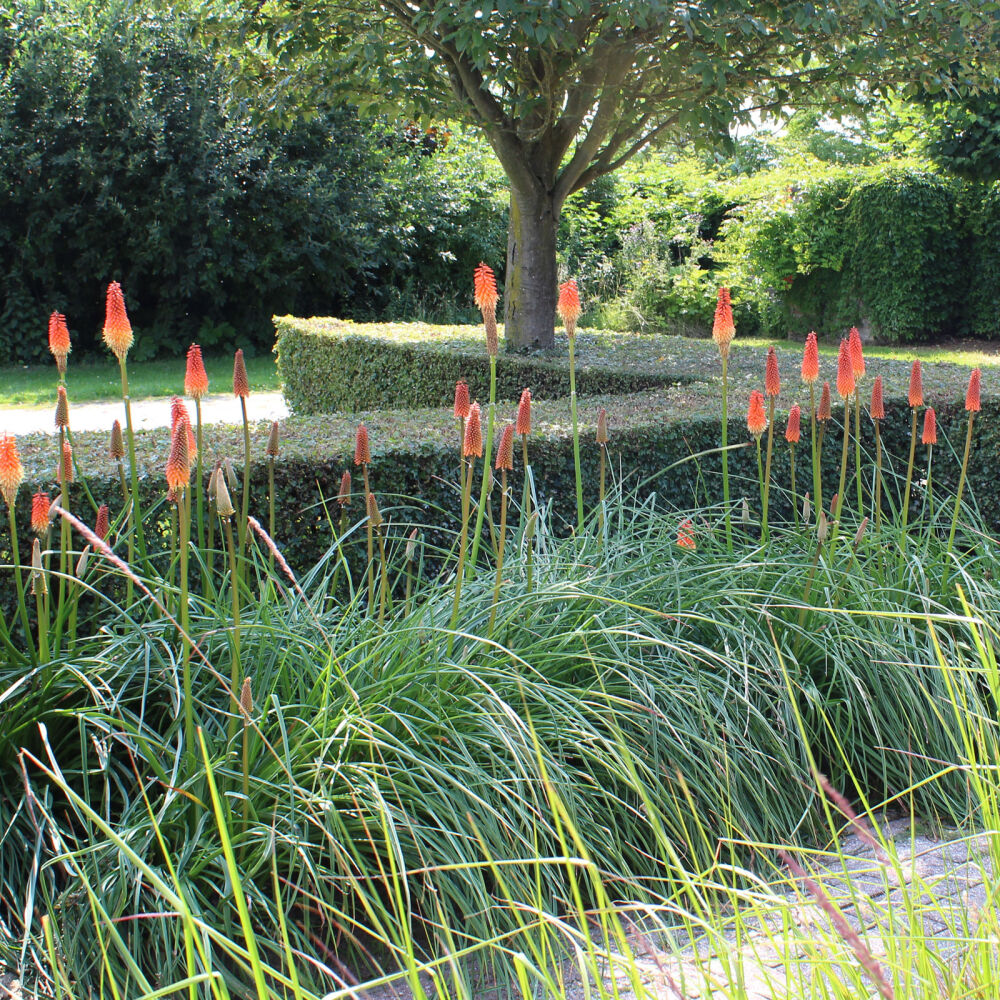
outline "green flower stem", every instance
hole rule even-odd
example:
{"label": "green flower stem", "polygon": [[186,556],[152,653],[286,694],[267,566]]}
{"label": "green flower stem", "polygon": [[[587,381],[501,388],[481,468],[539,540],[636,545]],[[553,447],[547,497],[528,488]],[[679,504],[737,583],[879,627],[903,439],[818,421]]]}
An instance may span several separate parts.
{"label": "green flower stem", "polygon": [[[495,418],[496,386],[496,356],[490,356],[490,392],[487,422],[487,429],[484,454],[484,469],[489,470],[491,461]],[[487,499],[491,478],[488,474],[484,474],[482,484],[476,521],[468,567],[470,573],[474,572],[477,562],[479,547],[482,534]],[[470,466],[475,463],[470,458]]]}
{"label": "green flower stem", "polygon": [[119,460],[117,463],[119,476],[120,485],[122,490],[124,504],[129,505],[130,498],[129,487],[126,478],[123,461]]}
{"label": "green flower stem", "polygon": [[569,369],[571,416],[572,420],[577,520],[577,532],[582,534],[584,527],[584,519],[578,422],[577,397],[575,382],[575,335],[569,337]]}
{"label": "green flower stem", "polygon": [[[760,436],[755,436],[759,492],[763,511],[764,503],[764,474],[762,462]],[[762,517],[762,538],[763,536],[763,519]]]}
{"label": "green flower stem", "polygon": [[733,547],[730,502],[729,467],[728,462],[728,353],[723,353],[721,358],[722,368],[722,423],[721,432],[722,454],[721,452],[724,504],[724,519],[727,551],[728,555],[733,555]]}
{"label": "green flower stem", "polygon": [[452,615],[449,627],[450,632],[447,645],[447,656],[451,655],[454,642],[454,636],[458,621],[461,590],[465,567],[465,558],[468,539],[468,531],[470,511],[471,491],[475,462],[475,458],[469,455],[468,472],[463,488],[462,499],[462,519],[455,584],[455,591]]}
{"label": "green flower stem", "polygon": [[860,394],[860,390],[856,390],[854,397],[855,409],[855,450],[856,472],[857,504],[858,517],[862,517],[864,508],[863,502],[862,483],[861,450]]}
{"label": "green flower stem", "polygon": [[227,517],[222,519],[229,559],[232,608],[230,700],[231,716],[228,726],[228,736],[230,741],[235,737],[240,713],[239,694],[241,679],[241,632],[240,609],[240,585],[236,549],[233,536],[231,519]]}
{"label": "green flower stem", "polygon": [[880,430],[880,421],[875,419],[876,453],[876,476],[874,494],[874,516],[876,529],[881,529],[882,484],[882,446]]}
{"label": "green flower stem", "polygon": [[[60,538],[59,579],[57,589],[55,628],[53,639],[53,650],[58,653],[61,643],[69,564],[69,553],[71,542],[69,522],[64,518],[60,518]],[[68,510],[69,501],[63,460],[65,437],[65,428],[59,428],[58,481],[60,494],[59,503],[62,508]]]}
{"label": "green flower stem", "polygon": [[249,508],[250,464],[251,445],[250,440],[250,434],[246,404],[246,397],[240,396],[244,441],[244,459],[241,510],[240,520],[238,524],[238,539],[241,564],[241,573],[245,575],[247,566],[246,553]]}
{"label": "green flower stem", "polygon": [[822,510],[821,475],[820,452],[817,440],[817,425],[815,395],[815,383],[810,383],[809,387],[810,393],[810,424],[812,459],[813,485],[813,501],[816,506],[817,518],[820,510]]}
{"label": "green flower stem", "polygon": [[[203,431],[202,414],[200,398],[195,398],[196,418],[196,441],[197,447],[196,470],[196,499],[198,542],[199,548],[204,554],[206,541],[204,518],[204,485],[203,462]],[[205,589],[206,597],[208,592],[206,583]]]}
{"label": "green flower stem", "polygon": [[27,610],[20,559],[18,539],[14,505],[10,504],[8,508],[14,575],[18,599],[18,607],[27,646],[32,663],[37,664],[38,660]]}
{"label": "green flower stem", "polygon": [[830,535],[830,551],[833,551],[840,525],[841,515],[844,505],[844,494],[846,483],[846,472],[848,461],[850,433],[850,397],[844,399],[844,420],[842,458],[836,509],[832,512],[833,520]]}
{"label": "green flower stem", "polygon": [[[139,495],[138,470],[136,458],[133,423],[131,412],[126,363],[124,356],[119,360],[122,388],[122,392],[126,418],[126,431],[130,472],[129,539],[128,553],[130,566],[133,562],[136,545],[141,561],[146,564],[147,556]],[[133,598],[133,582],[127,578],[126,585],[126,606],[131,606]]]}
{"label": "green flower stem", "polygon": [[500,594],[506,537],[507,521],[507,471],[505,467],[502,471],[501,490],[502,488],[499,540],[497,552],[495,585],[487,630],[487,639],[492,637]]}
{"label": "green flower stem", "polygon": [[[275,460],[273,455],[268,457],[268,486],[269,508],[269,532],[271,539],[275,538]],[[271,550],[269,553],[269,572],[272,577],[274,574],[274,554]]]}
{"label": "green flower stem", "polygon": [[817,522],[819,511],[824,509],[821,469],[821,465],[822,449],[826,431],[826,421],[820,423],[816,448],[817,462],[816,468],[821,472],[816,482],[815,506]]}
{"label": "green flower stem", "polygon": [[932,467],[933,445],[928,443],[927,448],[927,501],[929,525],[928,530],[930,530],[933,523],[934,515],[932,484]]}
{"label": "green flower stem", "polygon": [[526,524],[527,519],[530,515],[530,505],[531,501],[530,490],[530,468],[528,460],[528,445],[527,441],[528,435],[522,433],[522,461],[524,473],[524,480],[522,504],[520,521],[522,530]]}
{"label": "green flower stem", "polygon": [[[47,665],[49,661],[48,626],[48,603],[46,590],[39,582],[35,586],[38,635],[38,645],[40,662]],[[43,568],[43,581],[47,575]]]}
{"label": "green flower stem", "polygon": [[[366,517],[367,547],[367,566],[366,575],[368,602],[367,606],[369,617],[374,613],[374,548],[373,529],[370,519]],[[367,512],[367,498],[370,492],[370,488],[367,463],[363,463],[362,468],[365,492],[364,496],[365,509]]]}
{"label": "green flower stem", "polygon": [[973,431],[974,411],[970,411],[969,416],[963,458],[957,490],[953,517],[947,545],[946,554],[950,555],[954,543],[962,496],[965,484]]}
{"label": "green flower stem", "polygon": [[602,444],[600,446],[599,497],[599,529],[602,539],[605,525],[605,506],[606,484],[606,445]]}
{"label": "green flower stem", "polygon": [[790,444],[789,448],[790,456],[790,474],[791,498],[795,528],[798,529],[799,525],[799,514],[796,487],[795,470],[795,448],[794,444]]}
{"label": "green flower stem", "polygon": [[191,646],[189,634],[188,554],[190,535],[190,509],[186,490],[184,495],[178,497],[177,507],[179,523],[179,568],[180,576],[179,599],[180,625],[182,633],[182,672],[184,697],[185,745],[194,766],[196,759],[191,670]]}
{"label": "green flower stem", "polygon": [[387,564],[383,533],[380,528],[376,528],[375,532],[378,544],[380,563],[380,574],[379,607],[378,622],[380,626],[384,624],[385,615],[388,596],[388,581]]}
{"label": "green flower stem", "polygon": [[775,400],[775,396],[768,396],[768,425],[766,459],[762,500],[762,529],[761,542],[767,542],[769,537],[769,520],[768,516],[769,504],[769,493],[771,474],[773,443]]}
{"label": "green flower stem", "polygon": [[915,456],[915,448],[917,432],[917,409],[913,406],[912,411],[911,437],[902,511],[902,528],[900,534],[900,542],[901,550],[905,551],[912,479]]}

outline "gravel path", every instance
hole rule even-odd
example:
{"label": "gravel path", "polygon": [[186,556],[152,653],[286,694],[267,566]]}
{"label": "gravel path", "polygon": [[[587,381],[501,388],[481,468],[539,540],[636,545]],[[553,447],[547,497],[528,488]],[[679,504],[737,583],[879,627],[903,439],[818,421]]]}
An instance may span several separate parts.
{"label": "gravel path", "polygon": [[[121,401],[70,404],[70,431],[109,431],[114,420],[120,419],[124,426],[124,407]],[[54,407],[42,408],[12,408],[0,409],[0,433],[7,432],[17,435],[54,432]],[[210,394],[202,399],[202,419],[205,424],[240,424],[242,419],[239,400],[231,394]],[[131,409],[135,428],[149,428],[169,426],[171,397],[160,397],[133,401]],[[251,398],[252,408],[251,419],[255,421],[281,419],[288,416],[289,412],[281,392],[255,392]],[[189,408],[193,414],[193,405],[188,401]]]}

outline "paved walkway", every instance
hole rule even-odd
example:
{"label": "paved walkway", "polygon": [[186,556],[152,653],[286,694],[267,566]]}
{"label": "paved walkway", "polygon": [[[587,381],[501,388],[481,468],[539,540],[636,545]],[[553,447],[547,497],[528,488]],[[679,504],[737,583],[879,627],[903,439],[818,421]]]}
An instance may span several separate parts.
{"label": "paved walkway", "polygon": [[[108,431],[116,418],[124,421],[124,408],[120,401],[70,404],[70,429],[75,432],[94,431]],[[54,433],[54,407],[41,408],[0,408],[0,431],[20,435],[35,433]],[[170,396],[133,401],[131,408],[134,426],[138,428],[150,428],[170,426]],[[202,399],[202,418],[204,423],[241,423],[241,409],[238,399],[230,394],[211,394]],[[252,421],[282,419],[289,413],[281,392],[254,392],[247,407]],[[193,417],[193,406],[187,401],[190,409]]]}

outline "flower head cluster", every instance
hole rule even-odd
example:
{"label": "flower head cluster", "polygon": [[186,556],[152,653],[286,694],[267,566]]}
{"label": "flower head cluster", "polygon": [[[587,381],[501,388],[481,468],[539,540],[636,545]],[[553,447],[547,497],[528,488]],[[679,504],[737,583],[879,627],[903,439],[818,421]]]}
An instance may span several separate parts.
{"label": "flower head cluster", "polygon": [[463,453],[465,457],[483,457],[483,445],[480,407],[477,401],[471,405],[469,416],[467,420],[463,445]]}
{"label": "flower head cluster", "polygon": [[851,361],[852,369],[855,380],[862,378],[865,374],[865,364],[863,352],[863,347],[859,331],[857,327],[852,327],[849,332],[848,344]]}
{"label": "flower head cluster", "polygon": [[357,429],[356,434],[354,458],[354,464],[363,466],[371,463],[371,458],[369,438],[366,426],[364,424],[360,424]]}
{"label": "flower head cluster", "polygon": [[870,414],[873,420],[880,420],[885,418],[882,376],[878,375],[873,382],[870,409]]}
{"label": "flower head cluster", "polygon": [[564,324],[568,336],[573,337],[575,333],[577,321],[582,311],[577,283],[575,279],[570,279],[560,285],[557,309],[558,313]]}
{"label": "flower head cluster", "polygon": [[718,291],[717,304],[714,316],[712,336],[720,352],[720,356],[724,359],[728,357],[731,343],[735,336],[735,328],[731,306],[730,290],[726,287],[720,287]]}
{"label": "flower head cluster", "polygon": [[513,423],[509,423],[504,426],[499,442],[495,464],[496,470],[505,470],[509,471],[513,469],[513,450],[514,428]]}
{"label": "flower head cluster", "polygon": [[752,390],[750,397],[747,420],[747,426],[751,436],[758,440],[767,428],[767,418],[764,405],[764,398],[759,390]]}
{"label": "flower head cluster", "polygon": [[797,404],[790,409],[785,434],[786,441],[790,444],[795,444],[799,442],[801,437],[801,431],[800,427],[801,419],[801,407]]}
{"label": "flower head cluster", "polygon": [[64,374],[66,370],[66,359],[71,350],[70,336],[64,315],[58,312],[52,312],[49,321],[48,335],[49,349],[56,361],[60,374]]}
{"label": "flower head cluster", "polygon": [[46,533],[49,527],[51,502],[48,493],[44,492],[33,494],[31,512],[31,530],[38,535],[42,535]]}
{"label": "flower head cluster", "polygon": [[807,384],[815,384],[819,377],[819,362],[817,336],[815,332],[810,332],[806,339],[801,367],[801,377],[803,382]]}
{"label": "flower head cluster", "polygon": [[937,443],[937,436],[936,415],[933,407],[929,407],[925,410],[924,417],[922,443],[926,445],[932,445]]}
{"label": "flower head cluster", "polygon": [[920,359],[915,359],[912,364],[908,394],[908,403],[911,408],[916,408],[923,405],[922,373]]}
{"label": "flower head cluster", "polygon": [[235,396],[244,399],[248,397],[250,391],[246,366],[242,349],[238,349],[235,353],[234,360],[233,385],[233,391]]}
{"label": "flower head cluster", "polygon": [[464,421],[468,416],[471,404],[468,384],[467,384],[464,379],[457,382],[455,388],[453,413],[456,419]]}
{"label": "flower head cluster", "polygon": [[856,387],[854,371],[849,343],[846,338],[841,338],[838,359],[837,390],[840,397],[845,400],[854,394]]}
{"label": "flower head cluster", "polygon": [[104,342],[122,364],[134,340],[131,324],[127,316],[122,289],[118,282],[111,282],[108,287],[106,297],[106,314],[103,335]]}
{"label": "flower head cluster", "polygon": [[598,415],[596,437],[596,443],[601,446],[606,446],[609,440],[608,419],[606,408],[601,408]]}
{"label": "flower head cluster", "polygon": [[970,412],[979,412],[981,407],[981,372],[979,368],[975,368],[970,375],[966,397],[965,405],[965,409]]}
{"label": "flower head cluster", "polygon": [[531,432],[531,408],[532,398],[530,389],[526,388],[522,391],[519,403],[517,413],[515,429],[518,435],[529,435]]}
{"label": "flower head cluster", "polygon": [[208,391],[209,384],[200,346],[192,343],[188,350],[186,358],[186,367],[184,385],[185,394],[197,400],[201,399]]}

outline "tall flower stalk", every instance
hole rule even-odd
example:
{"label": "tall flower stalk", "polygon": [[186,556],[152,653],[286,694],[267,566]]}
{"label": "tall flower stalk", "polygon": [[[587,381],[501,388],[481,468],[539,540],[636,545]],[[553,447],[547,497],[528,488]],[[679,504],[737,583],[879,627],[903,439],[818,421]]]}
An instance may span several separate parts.
{"label": "tall flower stalk", "polygon": [[[490,365],[490,386],[486,433],[484,467],[488,471],[491,460],[495,418],[496,390],[496,371],[499,343],[496,319],[496,307],[499,298],[494,273],[488,265],[481,263],[474,271],[474,299],[482,314],[486,337],[486,347]],[[488,497],[491,484],[491,476],[483,474],[469,566],[470,572],[474,571],[477,561]]]}
{"label": "tall flower stalk", "polygon": [[722,407],[721,448],[724,509],[724,518],[727,552],[732,556],[733,550],[730,504],[730,495],[728,453],[728,360],[731,344],[735,336],[735,329],[731,307],[730,290],[726,287],[720,287],[718,293],[712,335],[720,354],[722,373]]}
{"label": "tall flower stalk", "polygon": [[[269,533],[271,538],[275,538],[276,518],[275,481],[275,463],[279,453],[279,426],[278,421],[274,420],[271,426],[265,452],[267,460],[268,471]],[[274,569],[274,552],[269,551],[269,572],[273,577]]]}
{"label": "tall flower stalk", "polygon": [[762,501],[762,542],[767,542],[769,535],[769,499],[773,446],[774,418],[776,401],[780,391],[780,381],[777,357],[775,349],[772,345],[767,352],[765,372],[765,392],[768,408],[766,462],[764,476],[764,487]]}
{"label": "tall flower stalk", "polygon": [[465,466],[464,449],[465,423],[468,417],[471,404],[468,384],[463,379],[456,382],[454,397],[453,414],[458,423],[459,437],[459,445],[458,449],[459,459],[459,487],[464,483],[464,470]]}
{"label": "tall flower stalk", "polygon": [[981,371],[977,368],[970,375],[965,404],[965,408],[968,413],[967,431],[960,475],[956,496],[953,517],[947,545],[947,554],[951,553],[954,543],[963,492],[965,484],[972,440],[974,418],[981,408]]}
{"label": "tall flower stalk", "polygon": [[[750,397],[748,409],[747,424],[748,431],[755,441],[758,473],[759,492],[763,511],[764,505],[764,475],[761,457],[761,438],[768,426],[768,421],[764,405],[764,398],[759,390],[752,390]],[[762,520],[762,538],[763,534],[763,518]]]}
{"label": "tall flower stalk", "polygon": [[846,478],[849,450],[850,428],[850,406],[851,398],[856,392],[854,373],[848,340],[842,337],[838,359],[837,391],[844,404],[843,444],[839,485],[834,508],[830,511],[833,519],[830,544],[832,549],[838,533],[844,501]]}
{"label": "tall flower stalk", "polygon": [[197,452],[195,485],[198,539],[199,548],[204,552],[206,543],[204,516],[203,428],[201,404],[202,397],[208,392],[209,384],[200,346],[192,343],[187,352],[184,385],[185,394],[193,399],[195,404],[196,440]]}
{"label": "tall flower stalk", "polygon": [[237,714],[238,710],[237,693],[240,689],[242,669],[241,660],[241,627],[240,582],[238,571],[236,547],[234,541],[231,521],[236,512],[227,486],[222,468],[216,470],[213,490],[216,510],[222,525],[229,561],[232,615],[230,688],[231,700],[231,716],[228,726],[228,736],[231,741],[237,730]]}
{"label": "tall flower stalk", "polygon": [[7,504],[14,574],[18,603],[18,608],[31,661],[38,662],[28,614],[19,553],[19,545],[15,512],[17,494],[24,477],[23,467],[19,455],[15,438],[4,433],[0,438],[0,493]]}
{"label": "tall flower stalk", "polygon": [[495,467],[501,474],[501,505],[500,526],[496,565],[496,577],[487,631],[487,638],[492,637],[500,594],[506,539],[508,499],[508,472],[513,470],[513,444],[515,429],[513,423],[508,423],[504,428],[499,442]]}
{"label": "tall flower stalk", "polygon": [[882,377],[876,376],[872,389],[870,408],[870,414],[874,424],[876,444],[876,467],[874,488],[873,511],[877,531],[881,527],[882,488],[883,484],[882,462],[883,463],[880,425],[885,416]]}
{"label": "tall flower stalk", "polygon": [[385,614],[388,596],[388,579],[386,554],[382,529],[383,521],[374,493],[368,493],[366,500],[367,519],[375,533],[379,549],[380,571],[379,604],[378,622],[380,626],[384,624]]}
{"label": "tall flower stalk", "polygon": [[48,627],[48,598],[47,575],[42,561],[40,540],[37,536],[33,541],[31,563],[31,591],[36,599],[36,609],[39,661],[44,664],[48,664],[49,660]]}
{"label": "tall flower stalk", "polygon": [[799,404],[795,404],[789,412],[785,433],[785,439],[789,446],[791,499],[794,521],[797,529],[799,525],[799,516],[795,472],[795,447],[799,443],[801,435],[800,423],[801,419],[801,412]]}
{"label": "tall flower stalk", "polygon": [[605,521],[606,464],[607,445],[609,440],[607,412],[605,408],[601,408],[598,415],[596,437],[596,442],[600,451],[599,488],[599,504],[598,511],[600,532],[603,540]]}
{"label": "tall flower stalk", "polygon": [[857,327],[852,327],[849,332],[848,345],[856,388],[854,395],[855,421],[855,454],[857,503],[858,517],[862,516],[864,511],[862,485],[861,448],[860,393],[860,385],[866,370],[860,333]]}
{"label": "tall flower stalk", "polygon": [[50,315],[48,333],[49,349],[56,361],[60,382],[64,382],[67,369],[67,358],[72,349],[69,332],[64,315],[58,312],[54,312]]}
{"label": "tall flower stalk", "polygon": [[[59,486],[59,504],[64,509],[69,510],[68,484],[74,480],[71,456],[67,458],[67,449],[72,449],[65,437],[69,427],[69,410],[67,393],[64,385],[60,384],[57,389],[57,400],[55,412],[55,425],[58,430],[58,459],[57,478]],[[61,641],[69,566],[69,553],[71,545],[70,528],[69,523],[61,518],[60,534],[59,578],[57,588],[56,613],[56,622],[54,638],[54,646],[57,651]]]}
{"label": "tall flower stalk", "polygon": [[[822,452],[823,443],[827,428],[832,418],[831,390],[829,382],[824,382],[821,392],[820,401],[816,413],[816,418],[819,425],[819,432],[817,442],[816,451],[818,466],[821,472]],[[817,513],[824,508],[822,489],[822,476],[820,475],[818,481],[819,492],[814,497]]]}
{"label": "tall flower stalk", "polygon": [[[365,498],[371,493],[368,470],[371,459],[369,437],[365,424],[360,424],[357,429],[356,434],[354,458],[354,464],[362,468]],[[374,549],[373,526],[370,519],[366,518],[367,550],[367,566],[366,573],[368,604],[368,615],[372,614],[374,610]]]}
{"label": "tall flower stalk", "polygon": [[483,447],[480,408],[478,403],[473,403],[467,420],[463,452],[467,465],[467,472],[462,494],[461,525],[456,573],[454,598],[447,649],[447,655],[451,656],[458,619],[462,584],[464,574],[470,512],[471,491],[475,465],[475,459],[483,457]]}
{"label": "tall flower stalk", "polygon": [[233,393],[240,400],[244,442],[244,459],[240,519],[238,523],[238,538],[240,557],[243,571],[245,571],[249,508],[251,444],[246,401],[250,390],[243,352],[240,348],[234,354]]}
{"label": "tall flower stalk", "polygon": [[819,510],[822,506],[820,453],[817,442],[817,413],[815,387],[819,377],[819,362],[817,336],[815,332],[810,332],[806,339],[801,366],[801,380],[809,386],[810,400],[810,425],[813,491],[813,497]]}
{"label": "tall flower stalk", "polygon": [[922,377],[920,360],[916,359],[912,363],[908,397],[908,404],[911,409],[911,427],[910,446],[904,492],[902,515],[902,530],[900,536],[901,548],[905,549],[912,479],[915,457],[915,451],[917,436],[917,428],[918,410],[923,404]]}
{"label": "tall flower stalk", "polygon": [[575,379],[575,344],[576,324],[582,312],[576,280],[571,278],[560,286],[557,309],[566,331],[569,343],[569,363],[570,397],[573,443],[577,523],[577,531],[582,533],[584,526],[584,519],[578,421],[577,398]]}
{"label": "tall flower stalk", "polygon": [[524,478],[521,517],[522,529],[530,515],[531,500],[530,477],[530,467],[528,453],[528,438],[531,432],[531,405],[532,399],[530,390],[526,387],[522,392],[519,402],[515,424],[515,433],[521,437],[523,473]]}
{"label": "tall flower stalk", "polygon": [[927,407],[924,413],[923,431],[921,440],[927,449],[927,475],[926,479],[927,485],[926,492],[929,522],[933,523],[934,514],[933,509],[932,474],[932,467],[933,447],[937,442],[937,436],[936,415],[933,407]]}

